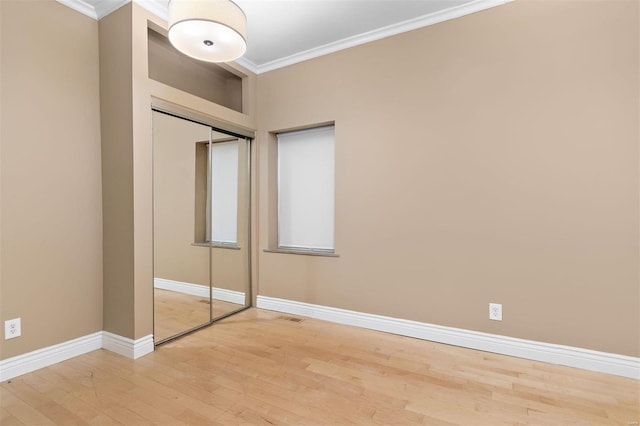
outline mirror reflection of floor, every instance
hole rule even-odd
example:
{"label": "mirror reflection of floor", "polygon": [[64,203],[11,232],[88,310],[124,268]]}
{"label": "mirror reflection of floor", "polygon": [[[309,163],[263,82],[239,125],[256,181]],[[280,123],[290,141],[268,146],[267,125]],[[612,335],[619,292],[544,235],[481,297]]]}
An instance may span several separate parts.
{"label": "mirror reflection of floor", "polygon": [[[201,297],[173,291],[155,288],[154,291],[154,341],[159,341],[202,324],[209,322],[209,299]],[[242,307],[242,305],[227,302],[213,299],[213,314],[214,318],[236,310]]]}

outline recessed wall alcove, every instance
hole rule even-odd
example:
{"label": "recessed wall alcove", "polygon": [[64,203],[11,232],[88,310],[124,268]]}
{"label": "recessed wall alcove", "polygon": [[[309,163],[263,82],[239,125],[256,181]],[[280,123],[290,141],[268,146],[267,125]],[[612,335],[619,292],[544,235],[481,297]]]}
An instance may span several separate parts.
{"label": "recessed wall alcove", "polygon": [[149,78],[183,91],[239,112],[243,112],[242,93],[242,78],[217,64],[199,61],[182,54],[173,47],[165,35],[158,31],[148,27],[148,73]]}

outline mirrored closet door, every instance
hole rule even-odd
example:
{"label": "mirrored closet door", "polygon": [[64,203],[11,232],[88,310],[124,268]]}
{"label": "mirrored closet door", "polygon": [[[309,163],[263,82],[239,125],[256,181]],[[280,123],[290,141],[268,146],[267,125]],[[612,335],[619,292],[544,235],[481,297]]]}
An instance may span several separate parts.
{"label": "mirrored closet door", "polygon": [[153,110],[154,201],[154,340],[156,344],[167,342],[248,307],[250,303],[250,163],[250,140],[215,129],[210,126]]}

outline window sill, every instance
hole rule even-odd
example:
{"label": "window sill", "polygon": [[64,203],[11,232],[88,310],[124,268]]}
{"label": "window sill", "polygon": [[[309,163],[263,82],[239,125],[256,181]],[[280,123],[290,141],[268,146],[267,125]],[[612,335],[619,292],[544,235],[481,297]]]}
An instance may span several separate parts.
{"label": "window sill", "polygon": [[296,255],[318,256],[323,257],[340,257],[339,255],[333,252],[329,252],[306,250],[302,250],[278,248],[271,248],[269,249],[263,249],[264,252],[269,253],[291,254]]}
{"label": "window sill", "polygon": [[240,247],[236,245],[227,244],[213,243],[199,242],[195,242],[190,245],[199,247],[218,248],[234,250],[241,250],[241,247]]}

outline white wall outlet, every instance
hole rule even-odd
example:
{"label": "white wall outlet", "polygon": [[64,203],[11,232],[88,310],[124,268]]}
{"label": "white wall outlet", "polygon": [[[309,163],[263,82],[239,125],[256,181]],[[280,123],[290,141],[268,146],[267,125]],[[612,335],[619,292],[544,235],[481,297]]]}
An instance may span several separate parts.
{"label": "white wall outlet", "polygon": [[502,321],[502,304],[490,303],[489,306],[489,319],[492,320]]}
{"label": "white wall outlet", "polygon": [[5,321],[5,340],[21,336],[21,319],[17,318]]}

